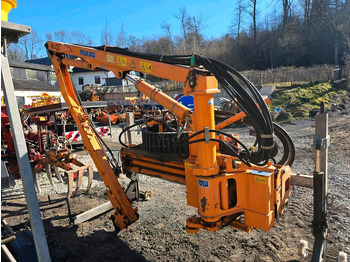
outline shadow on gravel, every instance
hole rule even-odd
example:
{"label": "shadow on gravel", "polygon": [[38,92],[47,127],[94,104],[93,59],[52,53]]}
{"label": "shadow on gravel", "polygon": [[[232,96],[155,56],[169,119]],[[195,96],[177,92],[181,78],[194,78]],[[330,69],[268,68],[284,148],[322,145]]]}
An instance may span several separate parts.
{"label": "shadow on gravel", "polygon": [[69,227],[53,226],[50,219],[44,221],[45,230],[52,261],[68,261],[72,262],[75,261],[122,261],[147,261],[141,254],[133,250],[113,232],[108,232],[104,230],[99,230],[87,236],[79,237],[77,231],[79,226]]}
{"label": "shadow on gravel", "polygon": [[[66,262],[81,261],[133,261],[147,261],[140,253],[132,249],[114,232],[109,232],[104,229],[102,224],[102,230],[98,219],[92,219],[89,223],[85,223],[75,226],[70,226],[66,205],[66,197],[62,195],[55,195],[50,197],[44,196],[39,197],[40,210],[42,214],[45,231],[52,261]],[[28,210],[24,199],[20,202],[13,200],[9,200],[2,203],[2,207],[1,214],[3,219],[7,220],[15,231],[19,231],[23,229],[30,228],[30,222],[28,218]],[[77,199],[78,202],[74,205],[80,208],[76,210],[76,213],[80,213],[92,207],[85,204]],[[101,201],[101,199],[96,196],[92,198],[88,198],[88,202],[93,206],[98,205]],[[102,202],[106,199],[102,198]],[[95,226],[98,227],[95,231]]]}
{"label": "shadow on gravel", "polygon": [[[27,207],[26,202],[20,203],[12,201],[8,201],[3,203],[3,207],[5,207],[6,208],[2,208],[1,213],[3,218],[10,218],[14,216],[19,216],[28,214],[28,210]],[[49,210],[56,209],[62,207],[66,205],[66,198],[61,198],[50,202],[49,200],[39,202],[40,210],[41,212]],[[23,197],[21,199],[25,200]],[[54,205],[57,204],[59,205]]]}

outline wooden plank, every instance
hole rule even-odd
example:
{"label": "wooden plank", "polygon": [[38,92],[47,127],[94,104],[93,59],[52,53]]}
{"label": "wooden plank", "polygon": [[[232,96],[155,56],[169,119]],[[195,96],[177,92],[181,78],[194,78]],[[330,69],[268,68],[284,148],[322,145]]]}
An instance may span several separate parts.
{"label": "wooden plank", "polygon": [[309,188],[313,188],[313,176],[309,175],[307,175],[296,173],[298,174],[292,174],[291,177],[291,183],[292,185],[304,187]]}
{"label": "wooden plank", "polygon": [[109,200],[108,202],[89,210],[74,217],[73,220],[74,225],[76,225],[86,221],[101,214],[109,211],[113,209],[113,207]]}

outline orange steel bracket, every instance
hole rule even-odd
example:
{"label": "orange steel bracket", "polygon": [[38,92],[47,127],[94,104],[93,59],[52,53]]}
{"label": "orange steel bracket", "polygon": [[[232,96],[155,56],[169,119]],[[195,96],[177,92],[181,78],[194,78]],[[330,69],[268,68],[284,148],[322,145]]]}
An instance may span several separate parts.
{"label": "orange steel bracket", "polygon": [[[242,111],[235,115],[219,123],[215,126],[215,129],[218,130],[222,129],[244,118],[247,115]],[[271,101],[268,97],[267,99],[266,97],[265,102],[267,105],[271,104]]]}

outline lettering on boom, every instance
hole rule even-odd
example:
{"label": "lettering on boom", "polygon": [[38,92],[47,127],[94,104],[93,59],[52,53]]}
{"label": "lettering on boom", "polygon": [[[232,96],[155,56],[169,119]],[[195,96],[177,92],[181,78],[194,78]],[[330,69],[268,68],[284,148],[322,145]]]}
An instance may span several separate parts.
{"label": "lettering on boom", "polygon": [[95,58],[95,52],[88,51],[84,50],[81,49],[80,51],[80,55],[81,55],[89,57]]}

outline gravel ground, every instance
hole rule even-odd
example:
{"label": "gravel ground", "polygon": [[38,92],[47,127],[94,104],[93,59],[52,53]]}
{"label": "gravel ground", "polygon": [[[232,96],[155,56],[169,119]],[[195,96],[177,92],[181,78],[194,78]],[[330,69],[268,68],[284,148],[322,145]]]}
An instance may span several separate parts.
{"label": "gravel ground", "polygon": [[[196,210],[186,205],[185,186],[152,177],[141,176],[141,189],[154,191],[152,200],[135,203],[139,210],[140,219],[126,231],[116,235],[108,213],[77,226],[70,226],[64,199],[67,185],[56,182],[55,188],[51,187],[45,175],[41,173],[40,180],[42,191],[39,198],[48,244],[53,261],[298,261],[297,246],[300,239],[308,240],[311,246],[313,242],[311,223],[312,223],[312,189],[294,187],[287,210],[268,233],[255,229],[249,234],[229,228],[225,228],[216,232],[208,232],[201,230],[196,234],[185,233],[185,218],[196,214]],[[329,210],[328,254],[335,257],[340,250],[350,254],[350,182],[349,178],[350,172],[350,148],[347,143],[350,132],[350,114],[346,112],[336,112],[329,115],[329,128],[331,139],[331,145],[329,149],[329,190],[335,199]],[[314,133],[314,119],[305,119],[282,125],[292,137],[296,147],[296,160],[292,168],[294,173],[312,174],[314,167],[314,152],[311,146]],[[21,182],[17,180],[14,189],[2,191],[2,216],[15,230],[30,227]],[[77,214],[107,201],[104,185],[95,168],[93,187],[89,194],[80,194],[72,199],[72,213]],[[120,146],[116,143],[120,128],[113,128],[113,139],[109,138],[104,139],[114,150]],[[90,156],[80,148],[76,148],[80,160],[85,163],[92,162]],[[246,127],[234,128],[234,132],[244,137],[247,132]],[[127,179],[122,175],[120,182],[126,186]],[[49,193],[51,202],[47,200]]]}

